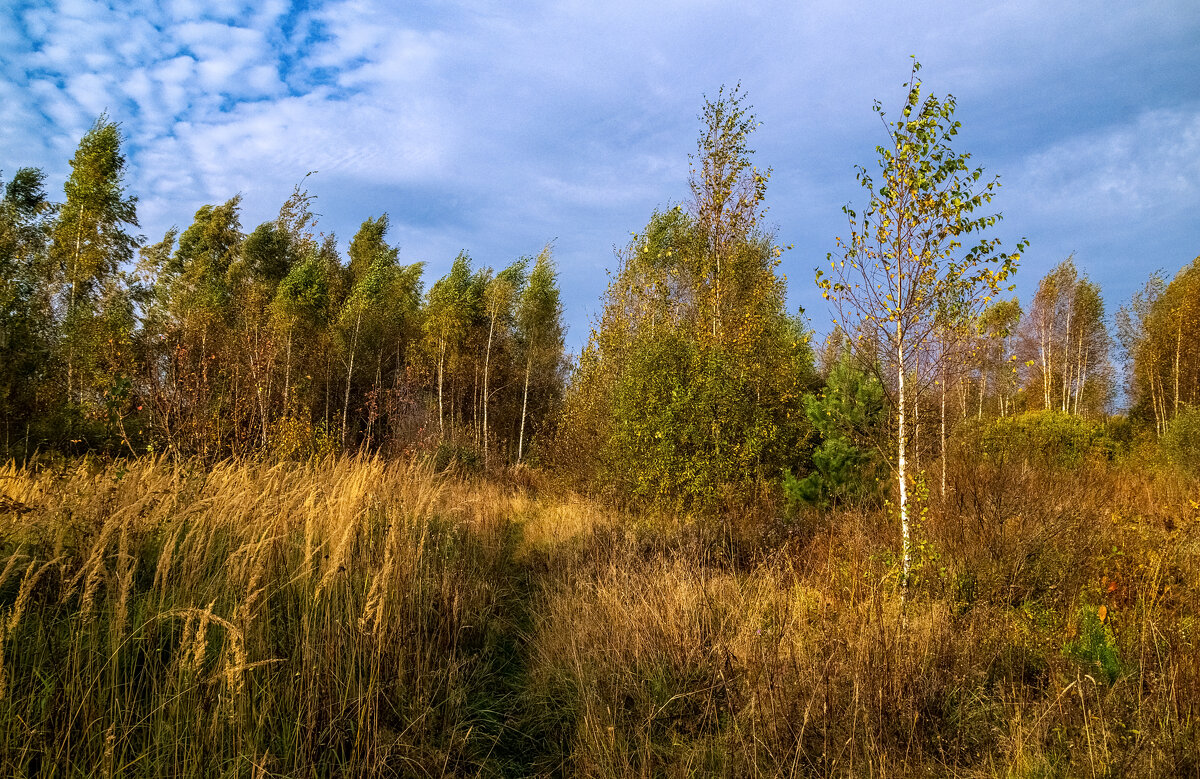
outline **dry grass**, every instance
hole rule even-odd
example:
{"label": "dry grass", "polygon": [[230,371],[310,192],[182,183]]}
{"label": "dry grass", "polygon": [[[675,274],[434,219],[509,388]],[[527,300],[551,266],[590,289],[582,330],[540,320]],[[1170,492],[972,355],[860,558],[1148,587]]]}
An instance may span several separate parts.
{"label": "dry grass", "polygon": [[486,649],[503,604],[509,526],[497,497],[460,482],[436,479],[418,467],[347,458],[307,468],[226,463],[203,473],[181,464],[146,460],[107,468],[79,462],[65,471],[4,469],[0,477],[10,508],[0,519],[9,568],[0,582],[6,675],[0,694],[0,761],[5,775],[105,774],[110,775],[300,775],[389,771],[407,775],[471,772],[486,762],[497,733],[480,707],[489,685]]}
{"label": "dry grass", "polygon": [[528,694],[545,710],[564,712],[559,747],[569,774],[592,776],[1174,776],[1200,773],[1200,581],[1200,484],[1169,474],[1112,466],[1049,472],[961,460],[947,500],[928,498],[919,532],[917,578],[903,603],[894,558],[898,534],[882,512],[853,512],[803,519],[788,541],[749,555],[737,539],[701,524],[597,523],[588,540],[552,549],[530,651]]}
{"label": "dry grass", "polygon": [[438,476],[416,465],[346,458],[308,466],[225,463],[209,469],[150,459],[108,466],[79,461],[64,469],[0,468],[0,774],[16,776],[324,776],[559,775],[599,776],[1174,776],[1200,773],[1200,485],[1176,474],[1113,466],[1051,472],[959,459],[946,500],[930,497],[919,533],[918,577],[902,602],[895,566],[896,532],[882,512],[851,511],[784,524],[748,515],[735,521],[626,516],[574,496],[555,495],[526,471],[486,482]]}

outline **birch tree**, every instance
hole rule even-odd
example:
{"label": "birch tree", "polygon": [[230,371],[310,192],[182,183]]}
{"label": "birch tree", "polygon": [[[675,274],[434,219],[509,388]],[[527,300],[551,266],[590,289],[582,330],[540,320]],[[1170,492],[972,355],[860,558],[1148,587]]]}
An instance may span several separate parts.
{"label": "birch tree", "polygon": [[52,305],[45,282],[47,241],[51,225],[52,209],[44,189],[44,173],[36,168],[23,168],[18,170],[5,187],[0,203],[0,413],[4,426],[4,446],[8,448],[12,430],[19,422],[28,420],[37,404],[38,389],[46,380],[53,334]]}
{"label": "birch tree", "polygon": [[1200,403],[1200,256],[1179,271],[1168,285],[1156,274],[1146,286],[1118,315],[1118,328],[1123,345],[1133,364],[1133,387],[1135,408],[1144,409],[1149,404],[1160,436],[1165,430],[1167,423],[1188,406]]}
{"label": "birch tree", "polygon": [[128,228],[137,228],[136,197],[126,195],[124,186],[125,160],[120,148],[122,140],[118,125],[102,114],[82,139],[71,163],[72,171],[64,186],[66,199],[53,230],[50,255],[61,291],[61,328],[66,367],[66,395],[82,404],[85,398],[85,388],[94,382],[90,365],[98,349],[103,312],[99,310],[105,287],[111,288],[122,265],[132,260],[140,238],[129,233]]}
{"label": "birch tree", "polygon": [[705,103],[690,183],[692,199],[687,209],[678,206],[654,212],[643,234],[633,234],[605,295],[604,309],[584,350],[566,399],[558,446],[560,454],[596,485],[641,502],[693,507],[711,504],[777,484],[784,469],[797,465],[810,430],[800,400],[813,374],[809,333],[785,308],[785,281],[777,270],[783,249],[763,225],[768,171],[754,167],[748,136],[759,124],[737,87]]}
{"label": "birch tree", "polygon": [[952,145],[961,123],[954,121],[955,99],[923,95],[918,63],[914,62],[900,119],[889,122],[880,103],[873,105],[888,129],[888,143],[877,147],[879,173],[857,166],[857,178],[869,200],[861,215],[848,205],[843,209],[849,220],[849,238],[837,240],[840,258],[829,257],[830,269],[816,271],[816,282],[836,311],[836,322],[847,332],[858,333],[879,343],[885,351],[864,367],[879,371],[888,402],[895,412],[895,462],[902,550],[902,581],[906,589],[911,568],[911,541],[908,483],[906,411],[913,396],[939,372],[930,348],[937,332],[938,313],[951,298],[965,318],[977,315],[1005,285],[1015,271],[1024,241],[1011,253],[1002,252],[1000,240],[983,235],[1001,219],[999,214],[976,215],[991,201],[999,184],[998,178],[985,179],[982,168],[970,166],[970,155],[957,152]]}
{"label": "birch tree", "polygon": [[455,260],[449,273],[434,283],[428,294],[425,308],[424,333],[426,344],[435,364],[437,388],[439,431],[445,434],[445,412],[444,393],[445,375],[448,362],[453,362],[467,335],[475,310],[478,306],[472,279],[470,256],[462,251]]}
{"label": "birch tree", "polygon": [[974,354],[976,364],[977,402],[976,417],[982,419],[990,392],[994,396],[997,415],[1003,417],[1009,413],[1017,387],[1016,356],[1013,350],[1013,344],[1022,313],[1018,298],[998,300],[986,309],[979,318],[976,327]]}
{"label": "birch tree", "polygon": [[482,411],[482,426],[484,465],[488,464],[490,443],[488,414],[492,391],[490,383],[493,346],[499,336],[506,335],[510,329],[514,303],[521,292],[526,280],[527,259],[521,258],[489,280],[483,291],[483,302],[488,325],[483,372]]}
{"label": "birch tree", "polygon": [[518,442],[517,462],[523,458],[526,423],[528,413],[531,381],[536,367],[540,384],[547,376],[559,378],[563,352],[562,306],[550,246],[546,246],[537,257],[527,283],[518,300],[515,315],[518,340],[524,363],[524,373]]}
{"label": "birch tree", "polygon": [[1077,414],[1103,412],[1112,395],[1112,370],[1109,362],[1110,340],[1104,320],[1104,304],[1098,287],[1077,270],[1072,256],[1055,266],[1040,282],[1027,317],[1021,325],[1029,390],[1041,385],[1043,409]]}

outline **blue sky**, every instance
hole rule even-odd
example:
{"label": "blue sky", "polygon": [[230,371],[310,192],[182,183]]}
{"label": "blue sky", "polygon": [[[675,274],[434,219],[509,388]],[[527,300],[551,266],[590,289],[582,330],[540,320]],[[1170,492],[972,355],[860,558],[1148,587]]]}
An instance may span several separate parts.
{"label": "blue sky", "polygon": [[573,349],[582,345],[615,261],[613,249],[643,227],[654,209],[683,201],[703,96],[740,81],[762,124],[753,140],[758,166],[774,168],[767,204],[780,243],[795,245],[783,258],[791,309],[803,305],[819,332],[828,329],[828,315],[812,283],[813,271],[846,230],[841,205],[862,202],[852,166],[871,163],[884,134],[871,101],[898,108],[911,54],[921,59],[926,90],[958,98],[959,146],[1004,183],[993,206],[1005,215],[999,235],[1032,241],[1018,276],[1018,291],[1027,301],[1041,275],[1072,252],[1114,310],[1158,267],[1171,274],[1200,253],[1200,5],[1194,0],[1146,0],[1136,3],[1013,1],[876,3],[826,2],[439,2],[182,0],[160,3],[67,1],[8,4],[0,13],[0,161],[4,176],[26,164],[44,168],[57,195],[79,138],[103,110],[120,123],[128,140],[129,190],[138,196],[142,232],[156,241],[170,225],[186,226],[197,207],[242,193],[244,230],[271,218],[305,172],[325,229],[347,242],[364,218],[388,211],[404,261],[428,261],[429,279],[444,272],[459,249],[468,249],[477,263],[500,266],[554,241]]}

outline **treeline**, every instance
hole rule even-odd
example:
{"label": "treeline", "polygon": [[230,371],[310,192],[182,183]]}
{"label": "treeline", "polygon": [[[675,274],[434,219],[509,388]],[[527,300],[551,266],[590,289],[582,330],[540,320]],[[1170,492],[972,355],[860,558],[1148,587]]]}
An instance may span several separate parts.
{"label": "treeline", "polygon": [[[6,182],[0,221],[0,408],[4,449],[13,457],[47,449],[224,456],[261,452],[300,457],[363,447],[392,454],[419,449],[486,466],[526,460],[536,438],[538,458],[590,489],[640,502],[694,505],[780,492],[816,504],[860,496],[896,462],[896,438],[916,470],[944,468],[948,441],[971,419],[981,422],[1036,411],[1105,423],[1122,391],[1131,408],[1121,436],[1165,435],[1200,399],[1200,258],[1169,281],[1159,272],[1115,315],[1115,340],[1101,291],[1068,257],[1041,280],[1028,309],[1001,294],[1020,253],[990,255],[997,241],[962,248],[966,232],[987,233],[1000,215],[966,216],[989,201],[993,185],[951,150],[953,99],[919,101],[916,81],[875,190],[865,168],[858,170],[872,197],[862,214],[846,208],[855,238],[832,266],[885,267],[895,224],[911,219],[910,236],[924,229],[926,259],[892,274],[912,299],[869,299],[818,346],[802,313],[786,310],[780,247],[764,221],[769,169],[755,168],[748,142],[757,122],[738,89],[706,101],[686,202],[657,211],[624,250],[589,340],[568,382],[556,274],[550,248],[499,269],[475,267],[465,252],[426,289],[423,263],[403,264],[387,239],[388,215],[366,219],[342,257],[335,236],[319,232],[311,196],[299,185],[274,219],[244,233],[238,197],[197,210],[191,225],[150,245],[137,236],[136,198],[126,193],[119,128],[103,116],[80,142],[61,203],[50,200],[41,171],[21,168]],[[941,181],[929,160],[909,159],[921,121],[941,131]],[[831,285],[817,273],[828,297],[844,300],[856,287]],[[926,187],[928,196],[905,204],[896,195]]]}
{"label": "treeline", "polygon": [[42,171],[23,167],[6,183],[0,225],[0,409],[6,452],[19,457],[44,448],[138,453],[162,451],[210,458],[264,451],[285,456],[304,456],[361,447],[396,452],[414,448],[436,449],[441,457],[512,462],[522,459],[557,407],[564,382],[562,311],[551,247],[499,270],[474,266],[465,251],[456,258],[449,273],[425,290],[423,263],[401,264],[398,248],[387,243],[388,215],[366,219],[341,257],[335,235],[319,233],[310,195],[299,185],[274,219],[244,233],[240,218],[240,197],[200,208],[182,233],[173,227],[157,244],[135,237],[137,200],[126,192],[118,126],[102,116],[80,142],[61,204],[49,200]]}

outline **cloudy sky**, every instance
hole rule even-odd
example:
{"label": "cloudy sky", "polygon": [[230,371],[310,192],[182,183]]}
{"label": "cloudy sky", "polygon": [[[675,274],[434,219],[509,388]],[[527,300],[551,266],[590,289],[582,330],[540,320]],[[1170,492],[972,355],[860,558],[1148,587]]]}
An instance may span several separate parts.
{"label": "cloudy sky", "polygon": [[829,317],[812,284],[813,271],[845,229],[842,205],[862,202],[852,166],[873,163],[875,146],[886,138],[871,102],[898,108],[912,55],[921,59],[926,90],[958,98],[959,146],[1004,183],[993,206],[1004,214],[1001,236],[1030,238],[1017,289],[1026,301],[1042,274],[1072,252],[1115,310],[1158,267],[1171,274],[1200,253],[1200,5],[1194,0],[1144,0],[1134,3],[1029,0],[859,3],[827,0],[780,2],[385,2],[381,0],[108,2],[7,3],[0,13],[0,164],[4,177],[25,164],[43,167],[58,194],[78,140],[103,110],[122,125],[130,167],[129,190],[138,196],[141,232],[156,241],[170,225],[186,226],[197,207],[242,193],[244,230],[270,218],[308,170],[323,230],[336,232],[344,246],[364,218],[387,211],[404,261],[428,261],[430,278],[442,274],[460,248],[480,263],[498,267],[554,241],[574,349],[581,346],[615,261],[613,249],[646,223],[653,209],[683,201],[703,97],[740,81],[762,124],[752,142],[760,166],[773,168],[768,213],[781,243],[795,245],[783,258],[792,308],[804,305],[819,332]]}

